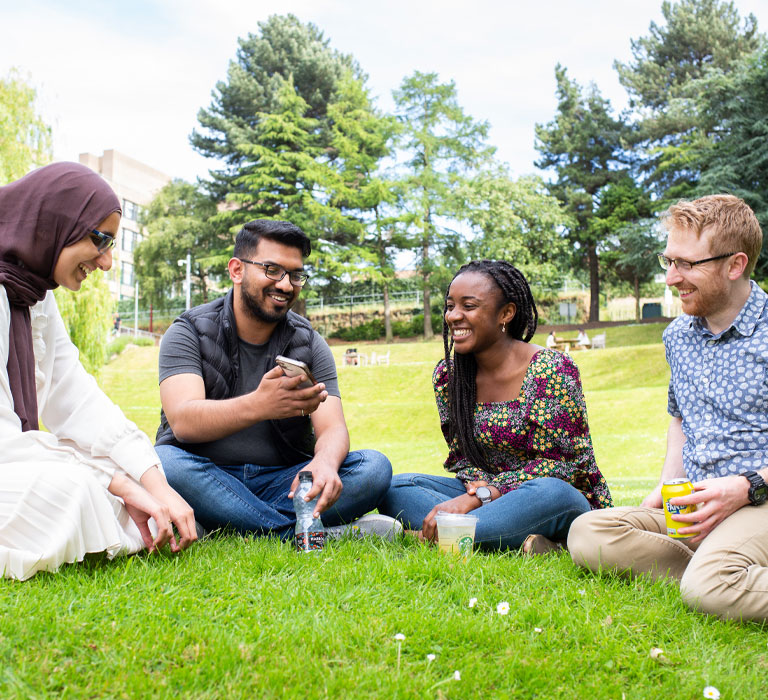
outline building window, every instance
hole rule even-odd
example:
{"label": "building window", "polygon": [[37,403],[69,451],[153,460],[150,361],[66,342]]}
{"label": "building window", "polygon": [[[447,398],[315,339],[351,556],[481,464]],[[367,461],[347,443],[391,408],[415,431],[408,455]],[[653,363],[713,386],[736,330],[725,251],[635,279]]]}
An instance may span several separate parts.
{"label": "building window", "polygon": [[134,275],[133,266],[131,263],[123,262],[121,265],[121,285],[134,286]]}
{"label": "building window", "polygon": [[125,251],[132,252],[134,245],[134,233],[131,229],[122,228],[122,234],[121,249]]}
{"label": "building window", "polygon": [[123,201],[123,216],[125,219],[134,221],[137,220],[139,212],[139,206],[135,203],[129,200],[125,199]]}
{"label": "building window", "polygon": [[139,232],[131,230],[132,229],[123,228],[121,237],[122,241],[121,246],[122,251],[133,252],[138,244],[143,240],[143,236]]}

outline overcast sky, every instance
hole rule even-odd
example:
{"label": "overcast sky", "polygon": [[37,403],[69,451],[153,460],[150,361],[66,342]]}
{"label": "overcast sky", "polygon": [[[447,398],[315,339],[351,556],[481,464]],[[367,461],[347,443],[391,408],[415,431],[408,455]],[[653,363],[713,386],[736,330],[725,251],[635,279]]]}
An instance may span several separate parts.
{"label": "overcast sky", "polygon": [[[460,103],[469,115],[491,122],[490,140],[516,176],[535,171],[534,124],[551,120],[555,111],[554,66],[560,61],[579,83],[594,82],[619,111],[627,102],[612,66],[614,60],[626,61],[631,58],[630,39],[646,35],[651,21],[661,22],[661,0],[527,0],[389,0],[379,3],[345,0],[0,0],[0,75],[5,76],[11,67],[18,67],[38,89],[40,113],[53,128],[55,158],[76,160],[79,153],[117,149],[170,175],[192,180],[218,165],[195,153],[187,141],[200,107],[209,106],[216,81],[225,79],[228,64],[235,56],[238,38],[258,31],[257,23],[276,13],[294,13],[302,21],[316,23],[337,50],[352,54],[369,76],[369,86],[383,109],[392,108],[391,92],[413,70],[438,73],[442,81],[455,80]],[[755,13],[760,31],[768,30],[768,0],[735,0],[741,14]]]}

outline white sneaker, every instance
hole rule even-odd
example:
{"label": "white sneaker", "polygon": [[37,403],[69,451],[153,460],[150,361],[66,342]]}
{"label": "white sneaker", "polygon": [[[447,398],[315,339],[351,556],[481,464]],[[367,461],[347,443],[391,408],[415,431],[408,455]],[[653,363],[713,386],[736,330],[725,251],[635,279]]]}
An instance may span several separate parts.
{"label": "white sneaker", "polygon": [[356,520],[349,524],[336,526],[326,527],[326,532],[329,537],[336,539],[346,536],[361,538],[367,535],[372,535],[381,537],[390,541],[403,532],[403,527],[400,522],[389,516],[378,514],[368,514]]}

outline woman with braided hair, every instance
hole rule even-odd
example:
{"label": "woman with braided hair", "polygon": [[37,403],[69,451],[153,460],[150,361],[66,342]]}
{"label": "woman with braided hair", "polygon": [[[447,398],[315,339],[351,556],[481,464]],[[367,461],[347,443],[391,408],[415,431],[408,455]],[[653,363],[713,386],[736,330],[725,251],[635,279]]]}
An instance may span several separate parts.
{"label": "woman with braided hair", "polygon": [[466,263],[454,276],[445,298],[443,332],[445,355],[434,370],[433,381],[441,426],[450,451],[444,467],[456,477],[415,474],[397,474],[378,510],[399,519],[407,527],[419,530],[422,540],[436,540],[435,515],[439,512],[472,513],[478,517],[475,542],[485,549],[512,549],[522,547],[528,553],[547,551],[566,539],[571,522],[583,512],[612,505],[608,487],[595,462],[578,370],[567,355],[531,344],[539,316],[528,283],[520,271],[507,262],[485,260]]}

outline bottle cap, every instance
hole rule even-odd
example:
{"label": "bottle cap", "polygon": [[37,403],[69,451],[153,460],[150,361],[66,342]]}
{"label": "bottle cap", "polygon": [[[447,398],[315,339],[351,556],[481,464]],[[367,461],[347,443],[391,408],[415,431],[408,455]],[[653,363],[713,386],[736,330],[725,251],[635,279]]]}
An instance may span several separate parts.
{"label": "bottle cap", "polygon": [[298,475],[299,477],[299,481],[302,482],[304,481],[313,482],[313,473],[310,471],[300,471]]}

